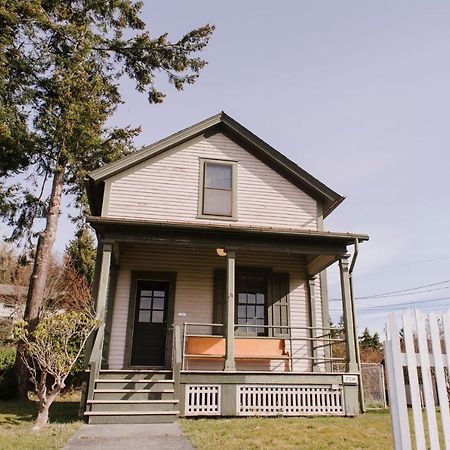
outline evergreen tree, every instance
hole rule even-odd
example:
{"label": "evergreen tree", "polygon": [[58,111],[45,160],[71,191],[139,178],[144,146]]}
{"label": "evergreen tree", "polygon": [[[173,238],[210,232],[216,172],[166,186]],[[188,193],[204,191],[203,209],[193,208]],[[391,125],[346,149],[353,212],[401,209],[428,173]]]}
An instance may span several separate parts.
{"label": "evergreen tree", "polygon": [[82,226],[77,232],[75,237],[71,240],[66,248],[65,256],[70,262],[72,266],[86,281],[91,286],[92,286],[95,268],[96,248],[94,240],[87,226]]}
{"label": "evergreen tree", "polygon": [[379,350],[382,348],[382,344],[380,340],[379,333],[377,332],[375,332],[372,339],[372,347],[377,350]]}
{"label": "evergreen tree", "polygon": [[[167,75],[168,81],[181,91],[185,85],[194,83],[206,62],[197,55],[208,43],[213,27],[207,25],[191,31],[175,42],[169,41],[166,33],[153,39],[141,17],[142,2],[131,0],[0,0],[0,176],[0,211],[14,229],[11,239],[33,238],[35,220],[41,218],[45,224],[44,231],[39,232],[24,318],[32,330],[38,324],[63,195],[71,194],[80,208],[86,208],[83,180],[88,172],[117,159],[133,150],[132,140],[141,130],[132,127],[117,128],[108,126],[108,121],[122,101],[120,91],[120,81],[125,75],[134,80],[137,91],[146,93],[151,104],[163,102],[165,94],[155,86],[155,75],[161,72]],[[16,362],[20,394],[25,397],[28,375],[18,358]],[[27,176],[32,188],[22,189],[22,183],[11,184],[5,177],[19,173]]]}
{"label": "evergreen tree", "polygon": [[381,343],[378,332],[375,332],[372,336],[368,328],[366,327],[364,331],[360,337],[359,338],[360,345],[362,349],[366,349],[370,348],[376,350],[380,350],[381,348]]}
{"label": "evergreen tree", "polygon": [[359,341],[362,348],[368,348],[372,347],[372,343],[373,339],[368,328],[366,327],[363,332],[361,336],[359,337]]}

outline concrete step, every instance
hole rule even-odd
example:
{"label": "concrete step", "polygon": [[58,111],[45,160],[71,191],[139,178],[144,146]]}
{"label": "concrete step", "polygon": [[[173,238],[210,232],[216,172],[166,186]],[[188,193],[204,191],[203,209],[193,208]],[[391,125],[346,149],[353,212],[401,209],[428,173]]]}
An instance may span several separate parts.
{"label": "concrete step", "polygon": [[174,381],[169,379],[157,380],[148,380],[144,379],[142,380],[124,380],[115,378],[111,379],[106,379],[100,378],[95,380],[95,390],[106,389],[119,389],[134,390],[151,389],[156,392],[160,392],[166,389],[173,389]]}
{"label": "concrete step", "polygon": [[172,379],[173,375],[173,372],[169,370],[101,370],[99,376],[100,379],[130,380],[163,380]]}
{"label": "concrete step", "polygon": [[102,390],[94,390],[94,400],[128,400],[132,401],[149,400],[170,400],[174,398],[174,389],[166,389],[158,391],[150,389],[135,390],[109,389]]}
{"label": "concrete step", "polygon": [[89,419],[89,424],[135,424],[158,423],[170,423],[175,421],[179,415],[179,411],[122,411],[88,411],[84,413]]}

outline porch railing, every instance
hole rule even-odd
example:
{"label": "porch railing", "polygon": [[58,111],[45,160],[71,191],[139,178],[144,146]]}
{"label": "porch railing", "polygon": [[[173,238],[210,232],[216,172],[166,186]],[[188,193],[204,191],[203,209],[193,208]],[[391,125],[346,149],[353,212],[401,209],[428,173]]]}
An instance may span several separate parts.
{"label": "porch railing", "polygon": [[[278,336],[272,332],[273,336],[244,335],[236,334],[234,339],[273,339],[284,340],[286,354],[278,356],[274,355],[267,355],[267,357],[259,355],[247,355],[241,359],[252,360],[259,360],[263,359],[272,360],[288,360],[289,371],[294,373],[295,369],[294,363],[306,361],[311,364],[313,371],[322,365],[329,368],[328,372],[332,371],[331,367],[332,363],[341,362],[346,362],[346,357],[333,357],[333,345],[341,345],[345,343],[345,337],[332,337],[332,333],[342,331],[337,329],[328,327],[296,326],[265,325],[235,324],[235,330],[241,328],[249,328],[271,330],[277,330]],[[208,330],[224,329],[224,324],[191,322],[184,322],[183,325],[181,352],[181,370],[186,370],[186,360],[191,356],[186,351],[187,342],[190,337],[205,338],[217,337],[226,339],[225,333],[208,332]],[[309,350],[310,354],[308,354],[308,348],[302,351],[303,354],[299,355],[296,346],[296,342],[310,343]],[[200,332],[190,332],[192,326],[198,329],[206,329],[205,333]],[[312,336],[296,336],[296,332],[301,332],[306,332]],[[225,359],[226,355],[222,355],[216,354],[215,357]],[[318,353],[319,349],[323,349],[323,356]],[[202,355],[191,355],[201,359]],[[208,355],[203,355],[207,359]]]}

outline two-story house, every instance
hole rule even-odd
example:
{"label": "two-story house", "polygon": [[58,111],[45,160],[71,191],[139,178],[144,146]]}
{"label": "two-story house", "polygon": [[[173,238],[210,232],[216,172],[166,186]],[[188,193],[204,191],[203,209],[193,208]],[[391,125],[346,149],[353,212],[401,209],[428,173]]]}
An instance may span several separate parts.
{"label": "two-story house", "polygon": [[[142,423],[172,420],[178,416],[319,415],[356,415],[360,409],[360,376],[351,279],[352,262],[346,248],[368,239],[367,235],[324,231],[323,220],[344,199],[223,112],[89,174],[87,188],[92,214],[88,221],[96,231],[99,243],[94,294],[97,311],[104,321],[96,334],[89,361],[90,374],[85,413],[91,423]],[[330,331],[325,269],[337,261],[340,267],[347,367],[346,374],[333,372],[333,363],[338,360],[331,349],[340,340]]]}

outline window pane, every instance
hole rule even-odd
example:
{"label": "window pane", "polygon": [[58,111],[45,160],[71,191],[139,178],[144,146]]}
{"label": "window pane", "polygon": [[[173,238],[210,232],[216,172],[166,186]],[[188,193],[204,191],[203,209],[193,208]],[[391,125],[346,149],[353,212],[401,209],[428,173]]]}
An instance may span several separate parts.
{"label": "window pane", "polygon": [[150,290],[141,290],[140,293],[141,296],[150,296],[152,295],[152,291]]}
{"label": "window pane", "polygon": [[[266,292],[266,279],[263,275],[247,274],[237,274],[237,290],[238,294],[237,309],[237,316],[240,334],[256,336],[257,335],[265,336],[267,333],[266,328],[260,327],[266,323],[266,308],[265,304]],[[249,327],[244,325],[257,325],[254,327]]]}
{"label": "window pane", "polygon": [[259,293],[257,294],[256,295],[256,300],[257,304],[264,304],[265,302],[265,298],[264,294],[260,293]]}
{"label": "window pane", "polygon": [[164,308],[164,298],[154,298],[153,301],[153,309],[156,310],[163,310]]}
{"label": "window pane", "polygon": [[140,309],[150,309],[151,307],[151,298],[149,297],[141,297],[140,300]]}
{"label": "window pane", "polygon": [[159,291],[155,290],[154,292],[154,296],[157,297],[164,297],[165,295],[165,291]]}
{"label": "window pane", "polygon": [[259,319],[264,319],[264,306],[257,306],[256,309],[256,317]]}
{"label": "window pane", "polygon": [[230,165],[210,163],[206,163],[205,170],[205,187],[207,188],[226,189],[231,190],[232,186],[232,166]]}
{"label": "window pane", "polygon": [[152,322],[155,323],[162,323],[163,321],[164,312],[162,311],[155,311],[154,309],[152,316]]}
{"label": "window pane", "polygon": [[150,311],[148,310],[143,310],[139,311],[139,322],[150,322]]}
{"label": "window pane", "polygon": [[205,189],[204,194],[204,200],[203,213],[206,214],[216,215],[231,216],[232,214],[232,192],[228,191],[212,189]]}

